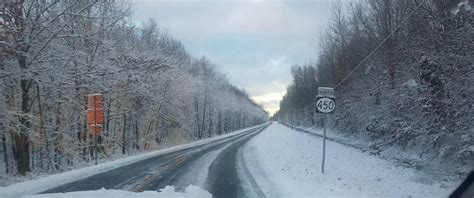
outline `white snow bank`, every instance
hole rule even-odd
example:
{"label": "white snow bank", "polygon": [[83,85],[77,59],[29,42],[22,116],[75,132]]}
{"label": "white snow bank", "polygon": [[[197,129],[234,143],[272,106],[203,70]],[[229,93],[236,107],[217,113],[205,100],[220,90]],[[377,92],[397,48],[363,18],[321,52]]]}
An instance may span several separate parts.
{"label": "white snow bank", "polygon": [[247,143],[244,148],[244,158],[250,171],[255,178],[262,191],[269,197],[395,197],[447,197],[455,188],[458,183],[450,181],[438,181],[429,176],[412,169],[402,167],[390,162],[363,152],[357,149],[333,142],[327,141],[325,174],[321,173],[322,139],[318,137],[292,130],[278,123],[274,123]]}
{"label": "white snow bank", "polygon": [[174,186],[167,186],[159,192],[155,191],[133,192],[118,190],[109,190],[103,189],[92,191],[85,191],[62,193],[58,193],[35,195],[28,195],[23,198],[85,198],[83,197],[92,198],[104,198],[108,197],[119,198],[172,198],[212,198],[212,195],[208,192],[198,187],[190,185],[185,190],[185,192],[176,192]]}
{"label": "white snow bank", "polygon": [[0,187],[0,198],[17,197],[25,195],[30,195],[42,192],[49,189],[65,184],[89,177],[101,173],[126,165],[152,157],[192,147],[215,142],[225,138],[238,135],[248,130],[253,129],[263,125],[259,125],[254,127],[238,130],[227,134],[206,139],[187,144],[169,148],[150,152],[113,161],[108,162],[94,166],[82,168],[53,175],[51,175],[32,180],[14,184],[4,187]]}

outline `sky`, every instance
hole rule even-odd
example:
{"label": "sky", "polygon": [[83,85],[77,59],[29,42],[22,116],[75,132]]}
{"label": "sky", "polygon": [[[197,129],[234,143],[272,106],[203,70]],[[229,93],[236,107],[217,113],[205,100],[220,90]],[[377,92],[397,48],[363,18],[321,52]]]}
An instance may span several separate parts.
{"label": "sky", "polygon": [[318,40],[325,31],[330,15],[332,0],[189,0],[133,0],[133,20],[140,24],[149,19],[154,19],[160,27],[182,42],[191,55],[195,57],[206,56],[228,77],[231,83],[246,90],[255,101],[263,106],[271,115],[278,110],[280,101],[291,81],[290,68],[294,65],[302,65],[316,61],[318,49]]}

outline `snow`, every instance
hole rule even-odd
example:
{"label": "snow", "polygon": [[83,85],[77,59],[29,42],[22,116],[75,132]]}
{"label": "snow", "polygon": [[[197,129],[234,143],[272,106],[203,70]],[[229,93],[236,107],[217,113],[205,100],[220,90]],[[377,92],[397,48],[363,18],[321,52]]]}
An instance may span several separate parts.
{"label": "snow", "polygon": [[42,192],[46,190],[92,176],[101,173],[123,166],[149,158],[168,153],[180,150],[205,144],[209,144],[225,138],[236,136],[250,129],[258,127],[263,125],[259,125],[253,127],[239,130],[223,135],[201,140],[191,143],[146,153],[117,160],[108,162],[94,166],[74,170],[62,173],[47,176],[36,179],[14,184],[4,187],[0,187],[0,198],[15,197],[19,197],[25,195],[30,195]]}
{"label": "snow", "polygon": [[418,84],[416,80],[415,79],[411,79],[409,80],[401,85],[401,86],[414,87],[418,87]]}
{"label": "snow", "polygon": [[322,139],[308,134],[292,130],[278,123],[274,123],[246,144],[243,149],[244,158],[251,173],[255,178],[258,185],[267,197],[411,197],[447,197],[457,186],[457,182],[447,181],[440,181],[431,176],[410,168],[400,166],[394,163],[363,152],[358,149],[327,140],[325,174],[321,173]]}
{"label": "snow", "polygon": [[[374,149],[370,147],[377,145],[375,142],[370,142],[363,138],[357,138],[357,136],[353,134],[342,133],[336,130],[328,129],[327,132],[327,136],[329,140],[361,150],[363,152],[368,152],[372,154],[376,154],[379,157],[397,164],[417,169],[436,177],[437,180],[448,180],[460,183],[462,179],[459,173],[467,173],[471,171],[472,167],[467,164],[461,166],[444,161],[442,158],[433,159],[428,155],[424,155],[418,150],[405,149],[398,146],[391,146],[380,149]],[[321,128],[313,127],[293,127],[304,133],[310,133],[322,137],[323,132]],[[469,154],[469,152],[462,152],[466,150],[461,150],[456,154]]]}
{"label": "snow", "polygon": [[184,192],[177,192],[173,186],[167,186],[163,189],[158,192],[154,191],[134,192],[125,191],[121,190],[109,190],[103,189],[92,191],[84,191],[64,193],[43,194],[39,195],[32,195],[24,196],[24,198],[81,198],[85,197],[92,198],[102,198],[106,197],[123,198],[154,198],[158,197],[163,198],[212,198],[212,195],[208,192],[198,187],[190,185],[186,188]]}
{"label": "snow", "polygon": [[217,150],[215,150],[207,153],[203,156],[196,160],[186,171],[186,172],[181,179],[177,182],[176,186],[186,186],[190,184],[203,188],[207,187],[205,186],[209,171],[209,168],[214,161],[221,152],[231,144],[229,144]]}

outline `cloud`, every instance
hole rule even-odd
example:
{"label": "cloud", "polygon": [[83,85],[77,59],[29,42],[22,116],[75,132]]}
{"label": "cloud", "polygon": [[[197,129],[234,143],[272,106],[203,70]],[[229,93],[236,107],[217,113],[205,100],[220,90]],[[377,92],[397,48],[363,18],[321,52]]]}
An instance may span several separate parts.
{"label": "cloud", "polygon": [[253,99],[257,102],[270,102],[277,101],[281,100],[283,96],[286,93],[283,91],[279,92],[275,92],[267,93],[259,95],[253,96],[252,99]]}
{"label": "cloud", "polygon": [[231,82],[235,83],[240,85],[248,91],[250,95],[260,95],[269,92],[284,91],[286,88],[290,79],[289,72],[290,64],[285,56],[279,56],[281,57],[270,58],[269,60],[263,61],[259,63],[254,63],[248,66],[239,66],[237,65],[227,68]]}
{"label": "cloud", "polygon": [[282,56],[274,58],[268,60],[263,64],[259,66],[249,70],[240,70],[241,77],[236,79],[237,81],[243,77],[241,76],[245,76],[247,80],[243,82],[243,87],[245,87],[254,100],[258,103],[263,105],[263,106],[272,116],[279,108],[279,102],[282,98],[286,92],[286,88],[289,83],[289,77],[288,73],[290,65],[286,56]]}
{"label": "cloud", "polygon": [[243,3],[238,4],[235,8],[231,10],[227,20],[226,27],[232,30],[238,30],[242,33],[258,34],[279,33],[287,34],[290,33],[299,33],[308,32],[308,30],[312,29],[308,18],[304,14],[291,9],[285,5],[283,1],[255,1],[251,2],[243,1]]}
{"label": "cloud", "polygon": [[259,104],[262,104],[265,109],[272,115],[279,109],[279,103],[285,93],[284,91],[278,91],[280,92],[275,92],[267,93],[259,95],[254,96],[251,98]]}
{"label": "cloud", "polygon": [[[204,0],[199,1],[189,0],[135,0],[133,5],[135,12],[134,17],[136,21],[143,21],[149,18],[154,18],[163,26],[170,30],[171,33],[181,39],[198,39],[205,40],[218,35],[229,34],[252,34],[256,35],[269,34],[281,34],[286,35],[290,34],[299,35],[314,32],[319,24],[317,18],[307,12],[302,12],[298,9],[313,1],[291,1],[292,3],[276,0],[238,0],[234,1]],[[292,7],[293,4],[300,4],[300,7]]]}
{"label": "cloud", "polygon": [[291,65],[308,63],[316,58],[317,46],[317,41],[327,24],[327,20],[330,15],[331,0],[204,0],[134,0],[134,20],[138,22],[153,18],[162,27],[183,43],[188,51],[195,57],[206,55],[223,72],[229,77],[231,83],[247,90],[254,99],[264,105],[266,110],[272,113],[278,110],[279,102],[291,80],[290,69]]}

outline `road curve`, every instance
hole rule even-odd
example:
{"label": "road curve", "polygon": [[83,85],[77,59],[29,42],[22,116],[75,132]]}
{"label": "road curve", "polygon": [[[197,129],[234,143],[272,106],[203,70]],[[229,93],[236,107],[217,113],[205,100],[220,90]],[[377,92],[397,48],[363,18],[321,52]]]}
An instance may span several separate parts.
{"label": "road curve", "polygon": [[212,170],[209,173],[206,186],[208,186],[211,193],[214,197],[224,197],[228,198],[237,197],[244,197],[244,190],[242,187],[237,170],[237,154],[240,148],[244,144],[258,133],[254,133],[244,137],[234,142],[230,145],[225,148],[218,156],[211,165],[209,169]]}
{"label": "road curve", "polygon": [[[143,160],[83,179],[47,190],[41,193],[54,193],[78,191],[95,190],[102,188],[109,189],[119,189],[137,192],[146,191],[155,191],[163,188],[167,185],[172,185],[181,190],[191,183],[185,176],[197,161],[202,159],[210,153],[220,151],[211,164],[209,168],[206,182],[204,188],[213,194],[213,197],[241,197],[244,193],[237,172],[237,163],[238,151],[240,147],[253,137],[266,128],[269,124],[250,129],[237,135],[225,138],[206,144],[180,150],[161,155]],[[259,187],[253,186],[254,189]]]}

